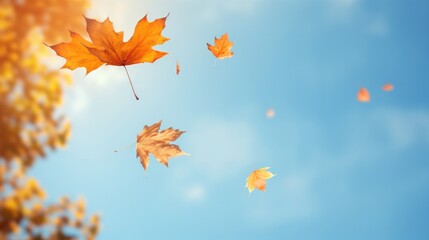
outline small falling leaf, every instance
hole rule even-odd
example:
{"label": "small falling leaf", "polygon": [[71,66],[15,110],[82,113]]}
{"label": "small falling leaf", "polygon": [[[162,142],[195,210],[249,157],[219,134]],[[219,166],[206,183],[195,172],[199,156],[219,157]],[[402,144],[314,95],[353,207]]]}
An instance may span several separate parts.
{"label": "small falling leaf", "polygon": [[266,180],[271,178],[276,175],[273,174],[269,171],[267,170],[271,167],[265,167],[254,171],[250,174],[246,180],[246,186],[250,194],[255,188],[262,191],[265,191],[266,187]]}
{"label": "small falling leaf", "polygon": [[382,90],[383,88],[383,91],[389,92],[387,91],[392,91],[394,88],[393,84],[389,84],[391,83],[383,85]]}
{"label": "small falling leaf", "polygon": [[136,157],[139,157],[142,165],[145,170],[147,169],[149,162],[149,155],[150,153],[161,163],[168,167],[168,162],[170,158],[183,155],[187,155],[187,153],[183,152],[178,145],[168,143],[178,139],[184,132],[177,129],[168,128],[159,132],[161,121],[150,126],[145,125],[141,133],[137,136],[136,147]]}
{"label": "small falling leaf", "polygon": [[358,93],[357,96],[357,100],[361,102],[369,102],[370,100],[370,95],[367,89],[365,88],[361,88]]}
{"label": "small falling leaf", "polygon": [[176,74],[179,75],[180,71],[180,65],[178,61],[176,61]]}
{"label": "small falling leaf", "polygon": [[266,111],[266,117],[269,118],[273,118],[275,116],[275,112],[274,109],[270,108]]}
{"label": "small falling leaf", "polygon": [[81,67],[85,67],[87,74],[105,64],[109,65],[122,66],[125,68],[132,89],[135,97],[138,101],[132,83],[125,66],[134,64],[147,62],[152,63],[168,53],[162,52],[152,49],[152,47],[162,44],[169,39],[161,35],[161,33],[165,27],[166,17],[149,22],[146,14],[137,24],[132,37],[126,42],[123,41],[123,32],[116,32],[113,27],[113,24],[108,17],[104,22],[99,22],[93,19],[85,18],[87,25],[87,31],[92,42],[87,41],[83,37],[76,33],[70,32],[72,38],[71,42],[57,44],[50,47],[60,56],[66,59],[66,64],[61,68],[67,68],[72,70]]}
{"label": "small falling leaf", "polygon": [[219,59],[230,58],[233,56],[233,52],[230,51],[233,45],[233,42],[229,41],[227,32],[225,34],[220,37],[222,38],[217,39],[215,36],[214,46],[207,43],[208,48],[212,53],[215,57]]}

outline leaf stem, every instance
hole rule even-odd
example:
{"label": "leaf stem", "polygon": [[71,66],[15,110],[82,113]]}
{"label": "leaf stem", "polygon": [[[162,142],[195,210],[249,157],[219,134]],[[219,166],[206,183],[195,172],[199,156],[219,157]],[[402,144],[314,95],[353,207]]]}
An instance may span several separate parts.
{"label": "leaf stem", "polygon": [[124,68],[126,72],[128,79],[134,95],[137,101],[138,99],[139,101],[139,97],[136,95],[132,82],[127,69],[125,65],[123,65]]}

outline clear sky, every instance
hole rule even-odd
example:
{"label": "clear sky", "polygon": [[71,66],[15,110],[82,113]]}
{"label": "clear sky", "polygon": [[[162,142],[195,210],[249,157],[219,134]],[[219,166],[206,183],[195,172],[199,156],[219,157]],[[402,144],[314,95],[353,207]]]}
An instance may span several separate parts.
{"label": "clear sky", "polygon": [[[134,99],[123,68],[110,66],[100,68],[86,77],[82,68],[74,71],[74,84],[68,89],[63,110],[73,124],[72,137],[66,149],[52,153],[32,170],[31,174],[38,177],[53,201],[65,194],[74,197],[84,194],[90,212],[100,212],[102,221],[101,239],[333,239],[429,239],[429,107],[428,102],[429,78],[429,1],[359,0],[235,0],[194,0],[108,1],[96,0],[87,15],[102,20],[109,15],[117,31],[124,30],[126,38],[130,37],[136,22],[147,13],[150,20],[170,14],[163,35],[172,39],[156,49],[171,53],[154,64],[134,64],[128,68],[141,101]],[[117,153],[112,151],[132,144],[144,125],[150,125],[163,119],[162,128],[172,127],[188,131],[176,142],[192,156],[172,158],[168,169],[152,158],[148,170],[144,173],[133,147]],[[252,170],[270,165],[276,176],[268,181],[266,192],[254,191],[250,196],[245,187],[245,179]],[[232,58],[216,61],[205,45],[226,32],[234,43]],[[372,97],[370,104],[356,102],[356,94],[360,87],[367,87]],[[381,86],[391,82],[396,88],[391,92],[382,92]],[[268,107],[276,110],[276,116],[270,120],[264,116]],[[175,73],[176,59],[183,69],[178,77]],[[57,67],[65,62],[58,56]]]}

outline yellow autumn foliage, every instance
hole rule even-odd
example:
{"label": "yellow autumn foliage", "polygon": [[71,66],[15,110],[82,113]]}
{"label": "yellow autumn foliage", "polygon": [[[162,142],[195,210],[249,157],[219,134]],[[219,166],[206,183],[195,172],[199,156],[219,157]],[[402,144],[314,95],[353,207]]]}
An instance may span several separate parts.
{"label": "yellow autumn foliage", "polygon": [[58,70],[49,64],[54,55],[45,44],[69,40],[69,29],[78,32],[83,32],[84,24],[82,16],[88,5],[88,0],[0,0],[0,163],[0,239],[95,239],[100,226],[98,215],[86,216],[84,200],[72,201],[63,196],[57,203],[46,202],[47,194],[36,179],[26,175],[27,169],[34,165],[37,159],[44,157],[49,150],[54,150],[66,144],[71,132],[71,126],[64,116],[58,114],[58,108],[62,105],[63,91],[64,87],[71,83],[71,76],[66,72]]}
{"label": "yellow autumn foliage", "polygon": [[[7,165],[0,162],[1,169],[5,169],[6,174],[2,175],[3,179],[2,183],[8,191],[1,191],[0,202],[0,239],[12,239],[17,236],[27,236],[31,239],[39,237],[43,239],[62,239],[57,236],[67,237],[79,237],[79,239],[94,239],[98,233],[100,226],[99,220],[93,221],[100,218],[97,214],[85,218],[85,201],[81,198],[74,202],[65,197],[60,198],[59,203],[47,203],[44,201],[45,195],[43,190],[36,179],[21,175],[14,174],[14,172],[19,171],[20,166],[19,162]],[[39,236],[41,232],[44,236]],[[67,234],[64,232],[67,228]]]}
{"label": "yellow autumn foliage", "polygon": [[47,148],[54,149],[64,146],[70,134],[70,124],[61,116],[57,116],[56,111],[62,102],[62,94],[64,85],[71,82],[69,74],[50,68],[47,63],[52,54],[44,44],[68,39],[68,30],[83,31],[82,13],[87,6],[87,0],[33,0],[29,1],[5,0],[0,2],[0,131],[3,135],[0,139],[0,158],[7,161],[16,160],[22,161],[25,167],[31,166],[37,157],[45,156]]}

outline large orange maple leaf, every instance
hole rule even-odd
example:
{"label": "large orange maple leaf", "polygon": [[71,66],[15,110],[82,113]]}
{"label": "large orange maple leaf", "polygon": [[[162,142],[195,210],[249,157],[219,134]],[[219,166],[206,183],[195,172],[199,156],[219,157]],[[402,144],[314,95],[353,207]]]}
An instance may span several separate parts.
{"label": "large orange maple leaf", "polygon": [[66,58],[66,64],[61,68],[68,68],[72,70],[81,67],[85,67],[87,74],[105,64],[119,66],[123,66],[127,73],[128,78],[134,94],[138,101],[138,98],[135,92],[127,70],[125,66],[133,64],[148,62],[152,63],[158,59],[166,55],[167,53],[152,49],[152,47],[162,44],[168,40],[160,34],[165,27],[165,21],[168,16],[149,22],[146,14],[137,24],[133,36],[126,42],[123,41],[123,32],[115,32],[113,25],[109,18],[102,22],[85,17],[87,25],[87,31],[92,42],[87,41],[83,37],[76,33],[70,32],[72,38],[71,42],[57,44],[50,47],[60,56]]}

